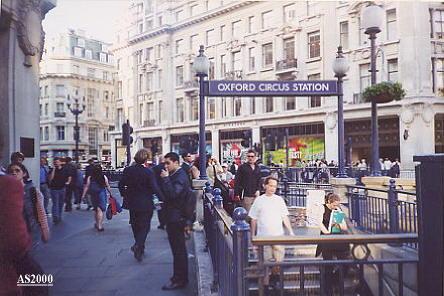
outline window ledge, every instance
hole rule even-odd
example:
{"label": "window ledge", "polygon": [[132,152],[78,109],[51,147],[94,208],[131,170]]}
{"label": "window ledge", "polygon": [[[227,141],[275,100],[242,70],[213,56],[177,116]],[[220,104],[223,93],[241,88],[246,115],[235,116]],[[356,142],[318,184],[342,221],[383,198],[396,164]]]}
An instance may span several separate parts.
{"label": "window ledge", "polygon": [[256,70],[251,71],[247,72],[246,71],[246,75],[251,75],[256,73]]}
{"label": "window ledge", "polygon": [[322,57],[316,57],[314,58],[310,58],[305,62],[308,63],[317,62],[322,60]]}
{"label": "window ledge", "polygon": [[266,67],[261,69],[260,72],[263,72],[275,70],[273,68],[273,66],[269,66],[271,67]]}

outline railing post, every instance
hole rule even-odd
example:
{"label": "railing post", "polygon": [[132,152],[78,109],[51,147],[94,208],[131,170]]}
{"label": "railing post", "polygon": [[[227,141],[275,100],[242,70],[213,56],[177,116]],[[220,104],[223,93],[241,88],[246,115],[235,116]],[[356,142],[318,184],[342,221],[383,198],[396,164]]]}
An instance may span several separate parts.
{"label": "railing post", "polygon": [[233,233],[233,266],[232,283],[233,281],[232,291],[231,295],[236,296],[242,296],[247,295],[247,287],[245,279],[245,270],[248,265],[248,242],[250,230],[250,225],[246,222],[247,212],[244,208],[239,207],[234,210],[233,215],[234,223],[230,226]]}
{"label": "railing post", "polygon": [[217,188],[214,188],[213,191],[214,199],[214,204],[216,208],[221,209],[223,208],[223,199],[221,195],[221,189]]}
{"label": "railing post", "polygon": [[395,179],[390,179],[390,181],[388,193],[388,199],[389,221],[389,227],[390,233],[398,233],[399,231],[399,226],[398,205],[398,195],[396,191],[396,188]]}
{"label": "railing post", "polygon": [[419,296],[434,295],[444,295],[444,278],[443,274],[444,264],[444,256],[443,252],[444,246],[444,238],[443,240],[444,229],[444,154],[436,154],[434,155],[414,156],[413,161],[421,163],[416,166],[416,180],[417,192],[418,214],[418,234],[419,238],[418,253],[419,260],[418,267],[418,284]]}

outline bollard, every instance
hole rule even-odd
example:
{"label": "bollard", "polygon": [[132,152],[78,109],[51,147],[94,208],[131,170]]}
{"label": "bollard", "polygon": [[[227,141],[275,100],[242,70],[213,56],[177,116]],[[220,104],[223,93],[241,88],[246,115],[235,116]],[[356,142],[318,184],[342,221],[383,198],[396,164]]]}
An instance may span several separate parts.
{"label": "bollard", "polygon": [[205,185],[204,189],[205,193],[211,193],[212,187],[211,188],[211,184],[208,180],[205,184]]}
{"label": "bollard", "polygon": [[221,189],[217,188],[214,188],[213,191],[214,198],[213,200],[214,204],[217,209],[222,209],[223,207],[223,199],[221,195]]}
{"label": "bollard", "polygon": [[444,278],[443,274],[444,266],[444,197],[444,154],[436,154],[434,155],[414,156],[413,161],[421,163],[416,166],[417,199],[418,209],[418,237],[419,241],[418,248],[419,265],[418,272],[418,284],[419,296],[438,295],[444,295]]}
{"label": "bollard", "polygon": [[243,207],[239,207],[234,210],[233,215],[234,223],[230,226],[233,233],[233,260],[232,258],[233,269],[232,280],[233,284],[231,288],[233,292],[229,295],[238,296],[242,296],[247,295],[247,287],[245,279],[246,275],[245,269],[248,265],[248,241],[250,230],[250,225],[246,222],[247,212]]}
{"label": "bollard", "polygon": [[398,207],[398,195],[396,191],[396,186],[395,182],[397,182],[393,179],[390,179],[389,183],[388,198],[389,220],[389,227],[390,233],[398,233],[399,231],[399,226]]}

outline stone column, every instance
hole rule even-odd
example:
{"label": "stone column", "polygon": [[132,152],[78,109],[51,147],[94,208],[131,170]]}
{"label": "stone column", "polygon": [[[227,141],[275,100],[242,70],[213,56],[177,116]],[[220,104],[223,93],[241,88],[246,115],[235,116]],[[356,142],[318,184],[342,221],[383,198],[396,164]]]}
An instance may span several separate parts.
{"label": "stone column", "polygon": [[222,161],[222,160],[219,149],[219,130],[217,129],[212,129],[211,132],[212,151],[212,155],[217,158],[221,163]]}
{"label": "stone column", "polygon": [[337,117],[337,113],[328,113],[325,118],[324,122],[325,130],[324,134],[325,144],[325,158],[329,163],[332,159],[337,162],[338,160],[338,130]]}

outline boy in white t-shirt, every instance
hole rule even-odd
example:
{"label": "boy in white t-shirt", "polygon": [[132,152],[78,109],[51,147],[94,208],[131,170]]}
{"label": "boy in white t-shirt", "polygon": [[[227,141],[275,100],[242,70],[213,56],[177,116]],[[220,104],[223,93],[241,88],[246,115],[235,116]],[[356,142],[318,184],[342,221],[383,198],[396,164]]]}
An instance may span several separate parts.
{"label": "boy in white t-shirt", "polygon": [[[265,194],[262,195],[256,198],[248,214],[251,218],[251,229],[252,237],[256,235],[259,236],[280,236],[284,235],[284,231],[283,224],[286,227],[290,235],[294,235],[294,233],[288,217],[289,213],[283,198],[275,194],[278,184],[278,180],[274,177],[269,176],[264,180]],[[277,263],[283,261],[285,251],[284,246],[274,245],[270,247],[266,246],[264,249],[264,260],[269,260],[273,258]]]}

